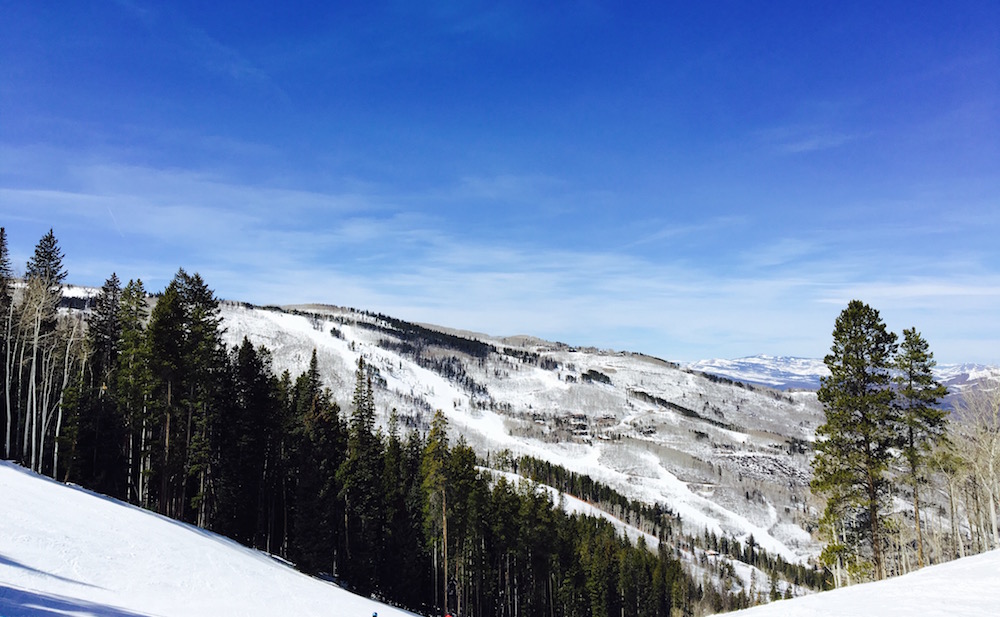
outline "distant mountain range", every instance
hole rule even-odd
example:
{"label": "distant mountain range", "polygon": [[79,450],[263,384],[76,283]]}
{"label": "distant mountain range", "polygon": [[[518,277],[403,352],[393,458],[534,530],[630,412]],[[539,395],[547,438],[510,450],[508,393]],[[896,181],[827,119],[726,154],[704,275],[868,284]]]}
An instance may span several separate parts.
{"label": "distant mountain range", "polygon": [[[765,386],[782,390],[815,390],[820,387],[822,378],[830,374],[822,360],[818,359],[781,356],[757,355],[735,359],[719,359],[703,360],[687,364],[688,369],[745,383]],[[935,370],[936,378],[954,394],[967,384],[986,378],[1000,378],[1000,367],[967,363],[965,364],[939,364]]]}

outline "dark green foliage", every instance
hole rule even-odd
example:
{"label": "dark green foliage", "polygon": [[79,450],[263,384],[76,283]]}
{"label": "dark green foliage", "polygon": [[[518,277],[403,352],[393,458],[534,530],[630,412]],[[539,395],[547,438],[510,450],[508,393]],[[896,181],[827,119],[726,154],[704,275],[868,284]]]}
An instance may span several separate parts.
{"label": "dark green foliage", "polygon": [[38,279],[45,282],[47,287],[56,295],[60,293],[62,284],[68,274],[63,267],[63,260],[64,256],[55,237],[52,228],[48,233],[42,237],[36,246],[34,253],[27,263],[25,274],[25,279]]}
{"label": "dark green foliage", "polygon": [[186,442],[182,433],[186,428],[178,399],[184,393],[183,380],[185,372],[185,344],[186,317],[177,282],[172,280],[154,307],[147,330],[150,348],[149,359],[152,392],[149,407],[154,410],[148,427],[156,437],[151,444],[157,462],[152,472],[151,490],[158,504],[158,512],[177,518],[184,518],[183,495],[178,493],[184,473],[183,465],[184,459],[180,445]]}
{"label": "dark green foliage", "polygon": [[825,409],[825,423],[818,428],[812,488],[829,496],[825,516],[827,520],[862,517],[865,521],[863,541],[871,555],[875,574],[879,579],[884,577],[882,518],[881,512],[889,484],[887,474],[898,439],[899,412],[893,404],[890,369],[896,348],[896,335],[887,331],[878,311],[855,299],[836,319],[831,352],[823,359],[831,374],[824,378],[818,396]]}
{"label": "dark green foliage", "polygon": [[927,459],[933,447],[944,439],[948,414],[939,407],[939,402],[947,393],[947,389],[936,382],[932,373],[935,363],[928,344],[914,328],[903,330],[904,337],[896,359],[897,404],[902,415],[902,429],[901,442],[903,457],[906,462],[908,478],[914,493],[915,528],[917,533],[918,565],[924,566],[924,559],[920,512],[920,487],[924,475]]}
{"label": "dark green foliage", "polygon": [[147,404],[151,393],[152,383],[149,340],[146,335],[145,325],[149,315],[146,293],[141,280],[130,280],[121,294],[119,306],[120,339],[118,343],[117,365],[112,380],[114,384],[120,414],[125,427],[125,444],[127,499],[149,508],[148,471],[152,449],[148,429],[152,421]]}
{"label": "dark green foliage", "polygon": [[595,382],[610,385],[612,384],[610,377],[603,373],[594,369],[591,369],[581,374],[581,379],[585,382]]}
{"label": "dark green foliage", "polygon": [[936,363],[927,343],[915,329],[903,330],[904,340],[900,346],[895,365],[897,374],[894,380],[897,386],[897,404],[902,415],[903,432],[902,441],[904,457],[911,469],[911,473],[916,474],[934,445],[944,438],[947,420],[947,412],[939,407],[939,402],[947,393],[947,389],[935,381],[932,371]]}
{"label": "dark green foliage", "polygon": [[106,281],[95,301],[88,323],[87,343],[90,359],[84,373],[74,387],[73,395],[67,407],[73,411],[68,422],[68,432],[64,436],[70,446],[68,475],[80,483],[89,486],[102,493],[122,498],[126,497],[127,483],[125,458],[126,425],[121,413],[115,379],[122,331],[120,319],[121,288],[117,276],[113,274]]}
{"label": "dark green foliage", "polygon": [[341,497],[344,501],[346,516],[346,558],[351,564],[355,584],[360,593],[367,594],[374,590],[380,550],[384,534],[384,513],[385,507],[382,481],[385,468],[381,438],[375,431],[375,407],[371,376],[363,360],[359,358],[356,376],[356,386],[353,399],[353,410],[349,420],[346,456],[337,473]]}
{"label": "dark green foliage", "polygon": [[291,428],[292,460],[288,481],[290,486],[291,512],[288,555],[307,571],[339,575],[345,536],[343,532],[345,512],[337,473],[344,459],[346,448],[346,430],[339,408],[322,384],[316,355],[314,350],[308,371],[297,379],[292,403],[296,416]]}
{"label": "dark green foliage", "polygon": [[394,409],[390,417],[388,436],[386,440],[381,492],[384,503],[383,522],[383,535],[379,558],[380,587],[385,597],[394,598],[404,606],[419,607],[426,601],[427,591],[432,588],[431,571],[425,565],[431,560],[424,543],[422,529],[422,492],[420,484],[420,468],[424,443],[420,435],[412,431],[405,441],[399,436],[397,415]]}
{"label": "dark green foliage", "polygon": [[417,356],[421,355],[427,348],[434,347],[456,351],[478,358],[485,358],[491,353],[495,353],[496,349],[491,345],[477,340],[446,333],[384,315],[367,313],[372,317],[376,318],[372,321],[363,320],[355,322],[357,326],[393,335],[406,345],[400,349],[406,353]]}
{"label": "dark green foliage", "polygon": [[230,356],[227,397],[229,402],[223,414],[218,414],[213,432],[215,439],[213,456],[214,466],[215,511],[211,523],[213,529],[250,546],[266,548],[269,531],[269,504],[274,503],[276,486],[274,474],[279,467],[283,418],[278,393],[277,378],[272,375],[268,351],[255,347],[245,338]]}
{"label": "dark green foliage", "polygon": [[729,430],[741,431],[745,430],[739,426],[706,417],[689,408],[639,390],[629,390],[628,395],[648,403],[655,404],[666,409],[670,409],[677,412],[686,417],[699,420],[715,426]]}

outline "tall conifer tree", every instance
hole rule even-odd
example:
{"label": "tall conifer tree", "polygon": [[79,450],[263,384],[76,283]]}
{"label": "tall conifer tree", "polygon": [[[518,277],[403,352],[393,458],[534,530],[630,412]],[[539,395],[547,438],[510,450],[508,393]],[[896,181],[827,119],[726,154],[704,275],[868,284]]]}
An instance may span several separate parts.
{"label": "tall conifer tree", "polygon": [[384,466],[381,439],[375,432],[375,414],[374,399],[370,370],[361,357],[358,361],[352,414],[349,421],[346,458],[338,471],[341,495],[345,502],[347,530],[347,557],[351,562],[354,582],[361,593],[370,593],[376,580],[377,552],[382,540],[382,522],[384,514],[381,481]]}
{"label": "tall conifer tree", "polygon": [[149,346],[150,340],[146,335],[146,322],[149,316],[146,292],[141,279],[130,280],[122,292],[119,304],[120,339],[118,344],[119,358],[116,389],[126,429],[125,455],[127,472],[126,489],[129,501],[150,508],[149,480],[152,470],[153,431],[154,423],[150,411],[150,397],[152,393],[152,374],[150,370]]}
{"label": "tall conifer tree", "polygon": [[936,364],[927,342],[914,327],[903,331],[904,337],[895,361],[898,406],[902,414],[902,448],[907,467],[907,474],[913,490],[915,523],[919,567],[924,565],[924,559],[919,492],[927,459],[933,447],[944,438],[947,420],[947,413],[937,405],[948,391],[935,380],[932,371]]}
{"label": "tall conifer tree", "polygon": [[127,497],[127,470],[125,460],[125,421],[119,411],[117,385],[115,377],[118,367],[118,352],[121,336],[120,311],[121,288],[118,277],[113,273],[105,282],[101,290],[95,298],[87,322],[87,347],[89,360],[87,369],[77,385],[76,402],[71,424],[72,428],[70,478],[103,493],[122,498]]}
{"label": "tall conifer tree", "polygon": [[182,379],[184,375],[186,318],[177,281],[173,280],[166,288],[153,308],[147,330],[150,369],[154,384],[155,407],[156,411],[154,426],[157,435],[155,473],[158,479],[158,512],[174,517],[180,517],[182,495],[178,494],[178,484],[183,471],[182,439],[178,439],[184,429],[177,400],[182,393]]}
{"label": "tall conifer tree", "polygon": [[28,261],[26,271],[26,278],[39,278],[48,282],[53,286],[61,286],[67,275],[62,263],[64,256],[52,229],[50,229],[39,241],[35,248],[34,254]]}
{"label": "tall conifer tree", "polygon": [[448,580],[450,573],[448,565],[448,511],[447,470],[449,451],[446,418],[441,410],[437,410],[434,415],[424,451],[421,467],[422,485],[424,496],[424,519],[425,535],[434,550],[439,550],[442,557],[441,571],[443,575],[438,588],[442,590],[443,614],[448,614]]}
{"label": "tall conifer tree", "polygon": [[896,335],[886,330],[877,310],[854,299],[836,320],[831,351],[824,360],[831,374],[824,378],[817,396],[824,406],[825,422],[817,430],[816,456],[813,462],[814,476],[811,487],[828,495],[826,517],[835,519],[853,510],[863,522],[864,536],[870,547],[875,578],[885,578],[881,506],[887,494],[887,472],[893,457],[893,448],[898,445],[899,415],[893,404],[890,368],[896,348]]}

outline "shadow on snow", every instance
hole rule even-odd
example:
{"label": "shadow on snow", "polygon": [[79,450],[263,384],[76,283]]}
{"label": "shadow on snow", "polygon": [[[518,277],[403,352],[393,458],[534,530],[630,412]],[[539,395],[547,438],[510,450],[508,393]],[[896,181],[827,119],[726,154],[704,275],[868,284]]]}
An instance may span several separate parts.
{"label": "shadow on snow", "polygon": [[68,614],[79,615],[89,617],[148,617],[148,615],[137,613],[113,606],[99,604],[78,599],[69,598],[0,585],[0,615],[7,617],[35,617],[64,616]]}

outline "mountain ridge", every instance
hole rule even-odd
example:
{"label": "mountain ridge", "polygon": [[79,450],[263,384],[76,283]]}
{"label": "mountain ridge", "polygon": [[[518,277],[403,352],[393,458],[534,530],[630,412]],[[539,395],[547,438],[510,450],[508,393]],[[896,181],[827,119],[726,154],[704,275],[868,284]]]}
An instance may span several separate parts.
{"label": "mountain ridge", "polygon": [[390,317],[340,307],[267,309],[225,302],[221,307],[227,345],[237,345],[244,337],[271,350],[275,372],[301,373],[315,348],[320,370],[342,408],[349,408],[355,365],[361,357],[373,372],[381,422],[395,408],[405,426],[425,427],[435,408],[444,411],[456,436],[462,436],[482,457],[504,451],[546,460],[610,485],[634,500],[664,504],[681,516],[691,533],[711,532],[745,540],[752,535],[766,550],[798,563],[819,553],[808,530],[812,516],[807,505],[808,453],[797,445],[810,442],[821,415],[813,393],[788,393],[720,381],[658,358],[627,352],[578,348],[529,336],[465,338],[446,328],[413,324]]}
{"label": "mountain ridge", "polygon": [[[696,361],[683,365],[690,369],[752,384],[772,387],[782,390],[799,389],[816,390],[820,387],[822,378],[830,374],[822,359],[760,354],[733,359],[712,359]],[[959,389],[973,382],[986,378],[1000,378],[1000,367],[973,363],[938,364],[934,370],[935,379],[950,389]]]}

